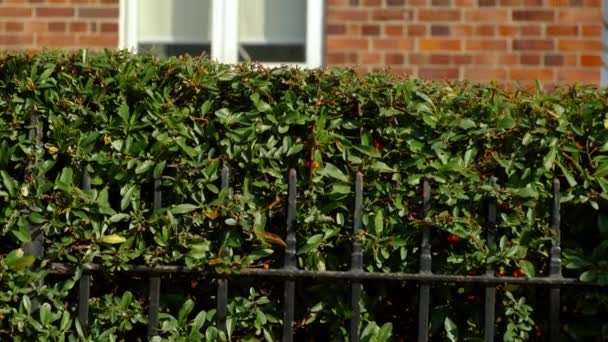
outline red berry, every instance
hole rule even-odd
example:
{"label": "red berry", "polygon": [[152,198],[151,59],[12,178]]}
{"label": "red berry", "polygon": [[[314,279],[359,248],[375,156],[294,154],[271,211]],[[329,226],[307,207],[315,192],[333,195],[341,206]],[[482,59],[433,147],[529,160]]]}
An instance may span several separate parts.
{"label": "red berry", "polygon": [[525,275],[525,271],[524,273],[523,268],[522,270],[521,268],[517,270],[519,276],[523,276]]}
{"label": "red berry", "polygon": [[377,141],[374,141],[373,145],[375,149],[379,150],[382,149],[383,146],[381,142]]}
{"label": "red berry", "polygon": [[502,277],[503,276],[505,275],[505,271],[504,270],[500,270],[498,273],[498,275]]}
{"label": "red berry", "polygon": [[519,276],[519,272],[516,270],[517,271],[513,271],[513,277],[517,278]]}
{"label": "red berry", "polygon": [[467,297],[468,301],[474,301],[478,298],[474,295],[470,295]]}
{"label": "red berry", "polygon": [[305,163],[305,167],[307,168],[311,168],[312,162],[313,161],[307,160]]}
{"label": "red berry", "polygon": [[451,234],[450,234],[447,239],[448,239],[448,242],[453,243],[457,243],[461,240],[460,239],[458,236]]}

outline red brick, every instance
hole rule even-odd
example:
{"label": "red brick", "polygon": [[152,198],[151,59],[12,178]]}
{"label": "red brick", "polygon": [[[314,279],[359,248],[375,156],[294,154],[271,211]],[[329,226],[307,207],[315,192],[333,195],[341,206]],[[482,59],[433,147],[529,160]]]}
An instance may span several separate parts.
{"label": "red brick", "polygon": [[464,71],[464,78],[468,80],[477,81],[485,81],[502,80],[506,79],[507,73],[505,68],[490,68],[484,67],[480,68],[478,67],[473,67],[471,68],[466,68]]}
{"label": "red brick", "polygon": [[467,65],[472,63],[473,62],[473,58],[471,55],[467,54],[468,55],[456,55],[452,57],[452,63],[456,65]]}
{"label": "red brick", "polygon": [[412,50],[414,46],[413,39],[403,38],[399,39],[395,38],[387,38],[383,39],[373,39],[372,44],[373,49],[390,50]]}
{"label": "red brick", "polygon": [[431,35],[434,36],[449,36],[450,34],[450,27],[446,25],[432,25],[431,28]]}
{"label": "red brick", "polygon": [[461,49],[461,40],[447,39],[420,39],[419,46],[420,50],[425,51],[456,51]]}
{"label": "red brick", "polygon": [[87,28],[87,23],[83,22],[73,22],[69,23],[69,28],[70,32],[80,33],[81,32],[86,32]]}
{"label": "red brick", "polygon": [[327,54],[327,63],[331,65],[334,64],[344,64],[346,61],[346,54],[342,52],[331,52]]}
{"label": "red brick", "polygon": [[92,35],[88,36],[78,36],[77,42],[79,46],[92,47],[101,47],[116,48],[118,45],[118,39],[117,35]]}
{"label": "red brick", "polygon": [[386,5],[389,6],[403,6],[405,4],[405,0],[386,0]]}
{"label": "red brick", "polygon": [[5,26],[5,30],[8,32],[20,32],[24,30],[24,24],[21,22],[6,22]]}
{"label": "red brick", "polygon": [[520,69],[514,68],[510,70],[510,79],[515,81],[520,80],[524,81],[527,80],[533,80],[550,81],[554,79],[554,69],[538,68],[530,68]]}
{"label": "red brick", "polygon": [[65,22],[50,22],[52,23],[48,23],[48,31],[51,32],[65,32],[66,30],[66,26],[67,26]]}
{"label": "red brick", "polygon": [[30,17],[32,14],[32,9],[30,8],[16,7],[0,7],[0,17],[6,18],[25,17]]}
{"label": "red brick", "polygon": [[401,53],[387,53],[385,56],[385,63],[391,65],[396,65],[403,64],[405,59],[404,60],[404,55]]}
{"label": "red brick", "polygon": [[524,36],[539,36],[542,34],[542,30],[541,26],[535,25],[531,26],[522,26],[521,29],[521,35]]}
{"label": "red brick", "polygon": [[553,50],[554,46],[553,40],[543,39],[514,39],[513,42],[513,50]]}
{"label": "red brick", "polygon": [[401,25],[385,25],[384,30],[385,35],[390,36],[402,36],[404,32],[404,27]]}
{"label": "red brick", "polygon": [[500,5],[503,6],[519,6],[523,5],[524,0],[500,0]]}
{"label": "red brick", "polygon": [[341,50],[348,49],[363,50],[367,50],[370,42],[366,39],[360,38],[345,38],[327,37],[327,48],[330,50]]}
{"label": "red brick", "polygon": [[423,79],[458,79],[459,75],[459,71],[458,68],[428,68],[424,67],[419,69],[418,76]]}
{"label": "red brick", "polygon": [[476,2],[475,0],[454,0],[454,4],[459,7],[471,7],[475,6]]}
{"label": "red brick", "polygon": [[36,45],[43,47],[66,47],[75,46],[75,35],[56,35],[58,34],[48,35],[42,34],[37,36],[36,41]]}
{"label": "red brick", "polygon": [[601,12],[596,9],[592,8],[567,8],[569,9],[560,10],[558,19],[560,23],[592,23],[601,22],[602,19]]}
{"label": "red brick", "polygon": [[407,30],[408,36],[425,36],[426,34],[426,26],[424,25],[408,25]]}
{"label": "red brick", "polygon": [[599,54],[597,55],[581,55],[580,58],[580,65],[587,67],[598,67],[602,65],[602,59],[600,55]]}
{"label": "red brick", "polygon": [[584,25],[582,28],[582,34],[585,36],[591,36],[600,37],[602,33],[602,26],[600,25]]}
{"label": "red brick", "polygon": [[469,22],[472,21],[479,22],[483,22],[500,23],[507,22],[508,18],[508,10],[501,8],[481,8],[477,9],[470,9],[466,11],[465,16],[465,21]]}
{"label": "red brick", "polygon": [[372,7],[376,7],[381,6],[382,2],[382,0],[363,0],[363,5],[365,6]]}
{"label": "red brick", "polygon": [[343,35],[346,33],[346,29],[345,25],[341,24],[328,24],[326,29],[326,33],[329,35]]}
{"label": "red brick", "polygon": [[540,7],[544,5],[544,0],[524,0],[524,6],[527,7]]}
{"label": "red brick", "polygon": [[409,55],[409,63],[413,65],[421,65],[428,64],[431,57],[427,54],[416,53],[412,53],[410,54]]}
{"label": "red brick", "polygon": [[69,7],[40,7],[35,9],[35,15],[39,17],[70,17],[74,16],[74,9]]}
{"label": "red brick", "polygon": [[497,5],[497,0],[478,0],[478,6],[481,7],[493,7]]}
{"label": "red brick", "polygon": [[544,64],[547,66],[560,66],[564,64],[564,56],[559,54],[549,54],[544,57]]}
{"label": "red brick", "polygon": [[546,34],[550,36],[574,36],[578,35],[578,26],[572,25],[548,25],[546,28]]}
{"label": "red brick", "polygon": [[118,31],[118,24],[116,23],[101,23],[101,32],[104,33],[117,33]]}
{"label": "red brick", "polygon": [[559,69],[557,73],[557,79],[560,81],[574,82],[591,83],[595,84],[599,83],[600,77],[600,68],[594,68],[591,70],[585,70],[577,69],[571,70],[563,69]]}
{"label": "red brick", "polygon": [[493,25],[481,25],[476,27],[475,32],[476,35],[485,36],[494,36],[496,33],[496,27]]}
{"label": "red brick", "polygon": [[33,42],[33,37],[30,35],[24,35],[10,34],[8,35],[4,34],[0,34],[0,45],[7,46],[5,45],[12,46],[16,46],[31,45]]}
{"label": "red brick", "polygon": [[371,53],[367,53],[363,52],[364,53],[360,53],[359,58],[360,62],[364,65],[378,64],[382,64],[382,55],[379,53],[375,52]]}
{"label": "red brick", "polygon": [[598,39],[599,40],[576,40],[560,40],[558,46],[560,50],[571,51],[600,51],[602,48],[602,41]]}
{"label": "red brick", "polygon": [[602,0],[583,0],[583,3],[585,7],[594,7],[600,9],[602,6]]}
{"label": "red brick", "polygon": [[464,25],[460,24],[458,25],[450,25],[450,31],[452,36],[463,36],[468,37],[472,35],[473,33],[473,27],[470,25]]}
{"label": "red brick", "polygon": [[553,21],[555,16],[554,11],[548,10],[534,10],[527,9],[523,10],[514,10],[511,18],[515,21]]}
{"label": "red brick", "polygon": [[446,54],[434,54],[430,56],[430,64],[433,64],[446,65],[450,64],[451,58],[451,56]]}
{"label": "red brick", "polygon": [[491,40],[483,39],[481,40],[466,40],[465,51],[503,51],[507,49],[507,40]]}
{"label": "red brick", "polygon": [[118,8],[96,7],[84,7],[78,9],[78,17],[85,18],[118,18]]}
{"label": "red brick", "polygon": [[537,65],[541,64],[541,56],[537,54],[522,54],[520,59],[520,63],[524,65]]}
{"label": "red brick", "polygon": [[377,25],[363,25],[362,28],[362,34],[365,36],[376,36],[380,35],[380,27]]}
{"label": "red brick", "polygon": [[518,27],[507,25],[501,25],[500,27],[499,25],[498,31],[501,36],[514,36],[518,34]]}
{"label": "red brick", "polygon": [[459,21],[461,18],[461,11],[457,9],[456,10],[452,9],[420,9],[418,15],[418,19],[422,21],[429,21],[433,22],[444,21]]}
{"label": "red brick", "polygon": [[431,5],[433,6],[442,7],[446,7],[451,6],[451,0],[431,0]]}
{"label": "red brick", "polygon": [[383,9],[373,11],[372,16],[372,21],[398,21],[407,20],[411,19],[412,15],[412,11],[410,10]]}
{"label": "red brick", "polygon": [[330,8],[327,15],[329,19],[336,22],[359,21],[364,21],[368,19],[369,15],[369,11],[365,10],[351,9],[347,10],[341,9],[332,9]]}

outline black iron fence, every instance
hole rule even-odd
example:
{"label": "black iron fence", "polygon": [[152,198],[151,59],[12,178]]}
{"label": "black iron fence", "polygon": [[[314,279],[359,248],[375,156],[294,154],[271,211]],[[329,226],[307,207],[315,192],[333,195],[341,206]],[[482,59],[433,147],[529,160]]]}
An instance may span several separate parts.
{"label": "black iron fence", "polygon": [[[296,171],[292,169],[289,173],[289,187],[286,232],[286,247],[283,267],[278,269],[245,268],[225,278],[221,275],[208,274],[219,278],[217,284],[217,328],[226,331],[229,277],[271,277],[284,279],[283,320],[283,341],[293,341],[293,335],[295,284],[295,278],[332,279],[345,279],[351,282],[351,303],[352,317],[350,323],[350,341],[358,341],[361,312],[359,306],[363,280],[406,281],[419,283],[418,328],[418,341],[427,341],[430,309],[430,293],[431,283],[475,283],[485,285],[485,306],[484,331],[485,341],[494,341],[495,329],[496,285],[507,283],[543,286],[550,290],[549,303],[549,337],[551,341],[558,341],[560,334],[560,286],[583,284],[576,279],[562,277],[560,255],[560,183],[556,178],[553,184],[552,207],[552,217],[553,241],[550,253],[549,276],[527,278],[519,277],[497,276],[492,268],[488,268],[485,274],[472,276],[435,274],[431,272],[432,259],[429,227],[423,228],[421,243],[420,268],[419,273],[388,273],[363,271],[363,260],[361,242],[358,237],[352,241],[351,266],[349,271],[313,271],[296,269],[296,241],[295,226],[296,204]],[[147,274],[149,281],[149,293],[148,334],[150,338],[157,334],[160,287],[163,276],[174,273],[189,273],[200,272],[179,266],[156,266],[130,265],[127,269],[119,272],[127,272]],[[106,271],[99,265],[86,265],[79,282],[79,312],[78,317],[83,327],[87,326],[89,319],[90,278],[92,273]],[[361,234],[363,174],[357,173],[355,185],[354,221],[353,231],[355,238]],[[497,213],[495,199],[488,199],[486,218],[487,240],[488,244],[492,244],[494,240]],[[422,189],[423,206],[425,214],[430,208],[431,185],[425,178]],[[69,265],[55,263],[50,265],[50,273],[61,274],[73,272]],[[160,179],[154,182],[154,208],[159,209],[161,205]],[[229,169],[225,165],[222,170],[222,189],[229,186]],[[82,188],[87,191],[90,187],[90,177],[85,167],[83,174]]]}
{"label": "black iron fence", "polygon": [[[484,341],[495,341],[495,328],[496,286],[500,284],[515,284],[547,287],[549,292],[549,341],[560,340],[560,286],[587,285],[577,279],[562,277],[560,254],[560,183],[556,178],[553,182],[552,205],[552,227],[553,233],[552,246],[549,254],[550,260],[549,275],[542,277],[519,277],[497,276],[491,267],[482,275],[449,275],[431,273],[432,259],[429,226],[424,227],[422,233],[419,273],[389,272],[364,272],[361,241],[363,177],[362,173],[357,173],[355,182],[354,225],[353,230],[355,238],[352,243],[351,264],[349,271],[322,271],[298,270],[296,262],[296,238],[295,227],[296,205],[296,171],[291,169],[288,176],[289,182],[286,230],[286,246],[283,266],[278,269],[246,268],[228,276],[209,273],[208,276],[217,277],[217,328],[226,332],[229,277],[270,277],[283,279],[284,284],[282,341],[293,341],[295,295],[295,278],[325,279],[343,279],[351,282],[351,302],[350,341],[359,341],[359,329],[361,317],[360,303],[363,280],[415,282],[419,285],[418,328],[418,342],[428,341],[431,284],[446,283],[474,283],[485,285]],[[139,273],[147,275],[149,280],[148,307],[148,338],[156,336],[158,331],[158,314],[162,276],[179,273],[193,274],[202,272],[179,266],[163,265],[156,266],[130,265],[126,269],[115,272]],[[83,268],[79,283],[79,297],[78,318],[83,328],[87,328],[89,321],[89,304],[92,273],[107,272],[101,265],[87,264]],[[495,239],[496,215],[496,200],[489,197],[486,216],[487,243],[491,245]],[[43,236],[40,228],[32,227],[33,241],[25,246],[27,254],[43,256]],[[423,209],[426,216],[430,208],[431,187],[428,179],[424,179],[422,189]],[[49,265],[49,274],[70,274],[76,271],[72,265],[54,263]],[[162,205],[161,179],[154,179],[153,208],[158,211]],[[30,138],[41,144],[41,132],[35,115],[32,119]],[[229,187],[230,169],[224,164],[221,174],[221,189]],[[90,190],[90,176],[85,166],[81,186],[85,190]]]}

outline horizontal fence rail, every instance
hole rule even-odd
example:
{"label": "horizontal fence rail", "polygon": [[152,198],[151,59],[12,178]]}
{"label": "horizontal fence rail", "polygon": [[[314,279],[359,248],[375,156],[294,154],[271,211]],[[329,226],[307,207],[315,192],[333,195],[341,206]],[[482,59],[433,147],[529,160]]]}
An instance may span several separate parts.
{"label": "horizontal fence rail", "polygon": [[[481,284],[485,286],[484,320],[484,341],[495,341],[495,328],[496,286],[500,284],[514,284],[549,287],[549,324],[551,341],[558,341],[560,333],[560,286],[573,285],[596,286],[590,283],[583,283],[577,279],[562,277],[560,254],[560,205],[559,201],[560,183],[556,178],[553,183],[552,205],[552,223],[553,239],[549,257],[549,275],[542,277],[519,277],[497,276],[492,268],[488,267],[483,275],[456,275],[432,273],[432,258],[430,241],[431,233],[429,225],[423,227],[420,245],[420,268],[418,273],[388,272],[367,272],[363,270],[362,244],[360,238],[362,231],[362,222],[363,174],[356,173],[353,227],[354,238],[352,243],[351,266],[349,271],[314,271],[297,269],[296,258],[296,170],[290,169],[288,176],[288,195],[286,229],[286,246],[283,266],[277,269],[245,268],[238,270],[231,274],[221,274],[171,265],[146,266],[142,265],[129,265],[124,269],[111,271],[97,264],[86,264],[78,266],[83,270],[79,284],[79,319],[85,330],[89,320],[90,278],[93,272],[122,272],[147,274],[149,278],[149,312],[148,337],[156,336],[158,329],[158,313],[161,278],[170,274],[203,274],[217,278],[217,325],[219,330],[226,332],[228,296],[228,281],[230,277],[263,277],[284,279],[283,315],[283,341],[292,341],[295,303],[295,280],[303,278],[316,279],[337,279],[351,282],[351,309],[352,313],[349,332],[351,341],[359,341],[361,317],[360,301],[364,281],[376,280],[393,281],[409,281],[419,284],[418,321],[418,341],[429,341],[429,316],[431,304],[431,284],[467,283]],[[490,246],[495,241],[497,212],[495,198],[488,198],[485,219],[485,227],[487,231],[487,242]],[[74,274],[77,270],[77,266],[61,263],[51,263],[46,267],[50,274]],[[422,187],[423,210],[426,216],[430,209],[431,188],[428,178],[424,178]],[[162,208],[162,196],[160,188],[160,179],[155,179],[154,184],[154,210]],[[224,164],[221,175],[222,189],[229,188],[229,168]],[[90,177],[85,167],[82,185],[83,190],[90,190]],[[490,183],[495,184],[496,179],[492,178]],[[222,253],[230,252],[225,249]]]}

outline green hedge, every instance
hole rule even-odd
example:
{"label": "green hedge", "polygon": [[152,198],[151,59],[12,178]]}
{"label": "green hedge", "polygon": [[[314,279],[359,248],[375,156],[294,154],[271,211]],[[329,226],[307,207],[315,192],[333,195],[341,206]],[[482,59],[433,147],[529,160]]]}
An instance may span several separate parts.
{"label": "green hedge", "polygon": [[[228,66],[190,57],[165,59],[114,52],[91,54],[8,55],[0,57],[0,255],[0,336],[4,339],[28,339],[27,331],[45,341],[88,335],[92,340],[135,340],[135,336],[145,336],[146,284],[118,275],[93,277],[90,329],[84,333],[76,322],[76,280],[26,270],[35,261],[18,248],[30,240],[29,227],[40,226],[44,234],[44,256],[38,261],[42,270],[51,262],[98,263],[114,270],[129,264],[179,264],[211,272],[233,272],[242,267],[281,267],[288,168],[298,170],[297,232],[299,269],[342,270],[349,269],[354,175],[359,170],[365,175],[363,234],[364,266],[367,271],[417,272],[422,223],[432,226],[433,272],[451,274],[480,274],[490,265],[501,275],[522,271],[528,276],[546,276],[551,237],[549,204],[553,176],[561,180],[563,273],[588,282],[608,283],[608,92],[578,85],[552,92],[508,92],[493,85],[429,82],[377,74],[360,77],[350,70],[269,69],[253,65]],[[164,282],[161,321],[162,338],[215,339],[212,280],[204,277],[198,279],[178,278]],[[367,341],[415,337],[416,300],[414,283],[365,283],[363,333]],[[296,336],[336,340],[345,338],[349,316],[347,283],[298,282]],[[230,290],[231,339],[279,339],[281,283],[240,280]],[[479,287],[448,284],[432,290],[431,335],[438,339],[471,338],[482,336],[483,300]],[[512,341],[542,338],[546,331],[546,290],[500,285],[497,313],[499,338]],[[598,287],[590,287],[586,296],[576,296],[580,289],[564,290],[563,333],[575,340],[608,335],[608,324],[600,318],[608,312],[608,297]],[[499,211],[497,244],[486,248],[483,212],[484,198],[497,197]],[[430,175],[433,190],[431,212],[423,217],[420,190],[423,175]],[[152,211],[153,179],[162,178],[163,209]],[[229,165],[232,171],[230,189],[220,192],[221,165]],[[91,176],[91,191],[80,190],[84,167]],[[36,117],[42,143],[30,134],[32,117]],[[30,316],[34,296],[41,300],[40,311]],[[497,186],[490,185],[490,177],[497,176]]]}

